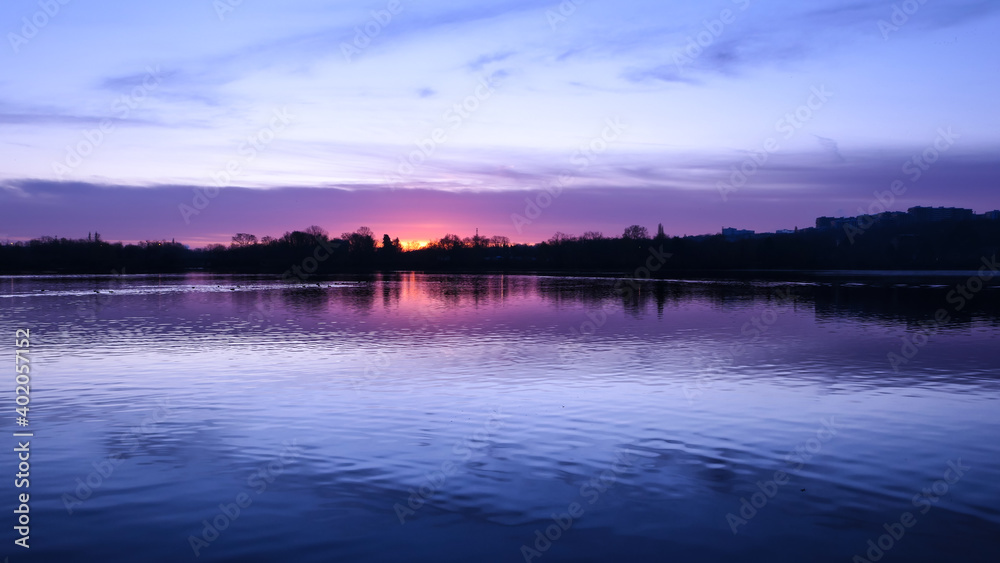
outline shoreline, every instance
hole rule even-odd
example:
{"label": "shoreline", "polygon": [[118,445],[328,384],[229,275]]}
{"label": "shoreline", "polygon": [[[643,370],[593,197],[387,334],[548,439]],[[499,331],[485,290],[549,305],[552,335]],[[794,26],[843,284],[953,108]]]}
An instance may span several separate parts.
{"label": "shoreline", "polygon": [[[751,282],[755,281],[799,283],[803,282],[850,283],[856,281],[911,284],[918,281],[937,282],[961,280],[980,275],[981,270],[797,270],[791,269],[769,270],[758,269],[700,270],[681,270],[658,272],[657,276],[646,278],[615,271],[513,270],[404,270],[347,271],[312,275],[306,280],[295,280],[291,285],[298,283],[308,284],[313,280],[334,280],[340,278],[365,278],[411,274],[439,276],[513,276],[591,279],[632,279],[663,282]],[[282,274],[265,272],[240,272],[193,269],[184,271],[147,272],[132,274],[118,274],[83,272],[31,272],[0,274],[0,280],[28,279],[137,279],[153,277],[181,278],[191,276],[256,278],[282,280]],[[985,280],[988,286],[1000,285],[1000,273],[994,273],[994,279]]]}

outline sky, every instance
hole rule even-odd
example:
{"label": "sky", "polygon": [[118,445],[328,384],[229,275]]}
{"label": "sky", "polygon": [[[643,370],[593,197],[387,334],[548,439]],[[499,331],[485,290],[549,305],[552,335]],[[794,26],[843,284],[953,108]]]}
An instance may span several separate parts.
{"label": "sky", "polygon": [[595,230],[614,237],[632,223],[676,235],[714,233],[728,226],[765,231],[812,226],[817,218],[930,205],[970,207],[981,213],[1000,207],[1000,113],[995,109],[1000,73],[1000,3],[993,0],[854,1],[726,0],[693,2],[484,0],[473,3],[394,0],[367,2],[224,0],[149,1],[7,0],[0,9],[0,239],[21,240],[45,235],[77,238],[98,230],[106,241],[174,239],[196,246],[227,241],[236,231],[275,236],[316,224],[336,235],[363,225],[406,241],[433,240],[448,233],[505,235],[520,243]]}

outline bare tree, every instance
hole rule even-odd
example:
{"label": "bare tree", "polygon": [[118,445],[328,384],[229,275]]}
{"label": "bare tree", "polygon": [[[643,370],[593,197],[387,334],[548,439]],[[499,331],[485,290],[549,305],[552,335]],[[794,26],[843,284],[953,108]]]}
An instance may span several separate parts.
{"label": "bare tree", "polygon": [[239,248],[257,245],[257,238],[255,235],[247,233],[238,233],[232,237],[232,242],[231,246],[234,248]]}
{"label": "bare tree", "polygon": [[570,242],[576,240],[573,236],[567,234],[560,231],[555,233],[548,241],[549,244],[556,245],[562,244],[566,242]]}
{"label": "bare tree", "polygon": [[329,240],[329,233],[324,229],[320,227],[315,225],[310,225],[304,232],[318,239],[323,240]]}
{"label": "bare tree", "polygon": [[490,237],[489,242],[490,246],[496,248],[505,248],[510,246],[510,239],[506,236],[498,235]]}
{"label": "bare tree", "polygon": [[624,230],[623,237],[624,239],[639,240],[649,239],[649,233],[647,229],[639,225],[631,225]]}

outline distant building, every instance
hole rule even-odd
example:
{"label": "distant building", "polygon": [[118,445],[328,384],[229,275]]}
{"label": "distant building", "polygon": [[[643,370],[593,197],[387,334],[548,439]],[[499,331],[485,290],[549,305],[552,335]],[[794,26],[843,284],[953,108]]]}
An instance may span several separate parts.
{"label": "distant building", "polygon": [[794,234],[798,231],[797,230],[793,230],[783,229],[782,230],[778,230],[777,229],[776,234]]}
{"label": "distant building", "polygon": [[816,229],[842,229],[846,225],[850,225],[857,226],[857,217],[820,217],[816,219]]}
{"label": "distant building", "polygon": [[850,226],[856,228],[866,229],[875,222],[900,223],[909,219],[909,215],[904,212],[883,212],[871,216],[849,217],[820,217],[816,219],[816,229],[842,229],[846,226]]}
{"label": "distant building", "polygon": [[961,208],[929,207],[913,207],[908,209],[908,213],[913,220],[920,222],[935,222],[973,219],[975,215],[973,210]]}
{"label": "distant building", "polygon": [[755,235],[755,231],[751,230],[744,230],[733,228],[722,228],[722,235],[729,241],[751,238]]}
{"label": "distant building", "polygon": [[876,216],[879,221],[896,222],[901,222],[905,221],[909,219],[908,213],[904,212],[885,212],[879,214]]}
{"label": "distant building", "polygon": [[985,219],[992,220],[1000,220],[1000,210],[994,210],[996,211],[992,211],[984,213],[983,216]]}

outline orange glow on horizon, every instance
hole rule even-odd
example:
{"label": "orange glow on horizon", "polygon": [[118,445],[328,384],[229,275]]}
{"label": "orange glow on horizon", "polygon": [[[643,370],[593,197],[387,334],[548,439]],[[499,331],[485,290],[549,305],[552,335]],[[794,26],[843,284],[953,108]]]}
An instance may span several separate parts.
{"label": "orange glow on horizon", "polygon": [[418,250],[429,246],[432,241],[428,240],[408,240],[404,241],[401,241],[401,245],[404,251]]}

